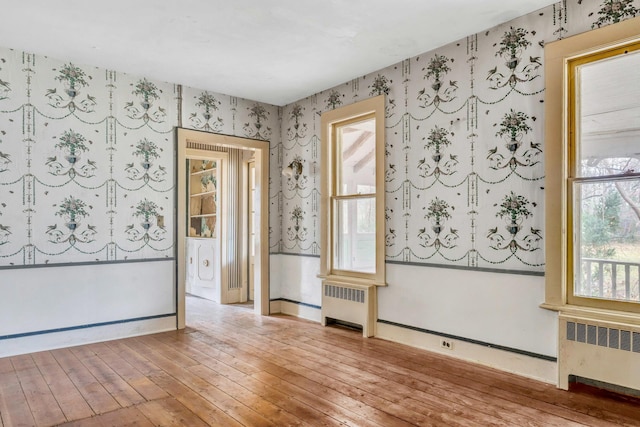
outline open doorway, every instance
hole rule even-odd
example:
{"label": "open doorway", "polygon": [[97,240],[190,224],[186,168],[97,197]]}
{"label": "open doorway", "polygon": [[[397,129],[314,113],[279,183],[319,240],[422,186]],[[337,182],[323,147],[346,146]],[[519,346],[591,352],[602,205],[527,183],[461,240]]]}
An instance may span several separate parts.
{"label": "open doorway", "polygon": [[[185,298],[188,281],[187,274],[198,274],[205,279],[214,275],[217,269],[209,263],[217,262],[220,275],[220,303],[242,302],[252,296],[255,314],[269,315],[268,232],[268,199],[269,147],[268,142],[202,132],[178,128],[177,133],[178,148],[177,159],[177,210],[176,233],[177,251],[176,290],[178,328],[185,328]],[[215,175],[216,189],[201,187],[201,176]],[[191,199],[208,198],[215,192],[214,207],[204,207]],[[211,173],[207,168],[215,163],[217,172]],[[214,243],[219,245],[219,258],[216,258]],[[197,177],[195,184],[191,184],[192,177]],[[250,176],[253,181],[252,185],[248,184]],[[248,173],[251,165],[254,173]],[[191,185],[196,185],[197,189],[193,191]],[[216,224],[211,228],[214,216]],[[251,199],[251,207],[246,206]],[[198,218],[207,218],[204,222]],[[205,273],[198,273],[199,268]]]}

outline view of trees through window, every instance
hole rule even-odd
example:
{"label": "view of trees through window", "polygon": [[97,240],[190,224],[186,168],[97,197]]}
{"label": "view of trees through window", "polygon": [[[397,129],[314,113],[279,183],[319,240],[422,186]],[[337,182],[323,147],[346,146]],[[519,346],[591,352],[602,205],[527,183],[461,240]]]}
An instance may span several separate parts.
{"label": "view of trees through window", "polygon": [[576,67],[576,87],[573,99],[576,105],[574,155],[577,166],[573,180],[574,259],[574,295],[625,301],[640,302],[640,51],[631,49],[620,49],[611,55],[601,55]]}
{"label": "view of trees through window", "polygon": [[[640,182],[634,179],[624,180],[599,182],[588,185],[582,184],[581,202],[582,256],[610,259],[640,263]],[[590,165],[584,162],[583,169],[591,176],[598,176],[623,174],[627,171],[634,170],[640,171],[640,159],[606,159],[595,161]]]}

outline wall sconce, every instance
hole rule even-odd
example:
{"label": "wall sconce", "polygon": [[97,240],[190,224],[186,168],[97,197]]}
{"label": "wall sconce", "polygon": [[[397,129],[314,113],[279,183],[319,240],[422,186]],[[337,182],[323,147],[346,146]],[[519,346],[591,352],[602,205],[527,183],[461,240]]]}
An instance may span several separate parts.
{"label": "wall sconce", "polygon": [[295,176],[296,180],[302,173],[302,162],[299,158],[295,158],[288,166],[289,167],[284,168],[282,172],[282,175],[287,177],[290,178]]}

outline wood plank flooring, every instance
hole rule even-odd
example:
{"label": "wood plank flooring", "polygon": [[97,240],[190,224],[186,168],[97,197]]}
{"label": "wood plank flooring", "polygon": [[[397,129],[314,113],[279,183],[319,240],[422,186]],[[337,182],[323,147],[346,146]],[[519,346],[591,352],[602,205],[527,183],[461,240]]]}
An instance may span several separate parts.
{"label": "wood plank flooring", "polygon": [[25,426],[360,426],[610,426],[615,425],[640,426],[640,406],[637,400],[624,399],[604,393],[566,392],[549,385],[412,348],[376,339],[363,339],[358,332],[337,328],[324,328],[316,324],[285,316],[257,317],[247,308],[220,305],[188,296],[188,326],[185,330],[0,359],[0,427]]}

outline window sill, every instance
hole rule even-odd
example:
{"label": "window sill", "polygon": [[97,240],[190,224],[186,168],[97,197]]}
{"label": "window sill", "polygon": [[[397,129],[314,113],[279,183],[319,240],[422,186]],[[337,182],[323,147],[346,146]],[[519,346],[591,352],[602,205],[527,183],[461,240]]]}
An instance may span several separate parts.
{"label": "window sill", "polygon": [[613,322],[628,325],[640,326],[640,314],[636,313],[601,309],[571,305],[556,305],[544,303],[539,306],[541,308],[557,312],[562,316],[568,316],[577,319]]}
{"label": "window sill", "polygon": [[373,279],[364,278],[356,277],[341,275],[326,275],[318,274],[317,277],[323,280],[338,284],[349,285],[367,286],[371,286],[386,287],[387,283],[383,282],[379,282]]}

